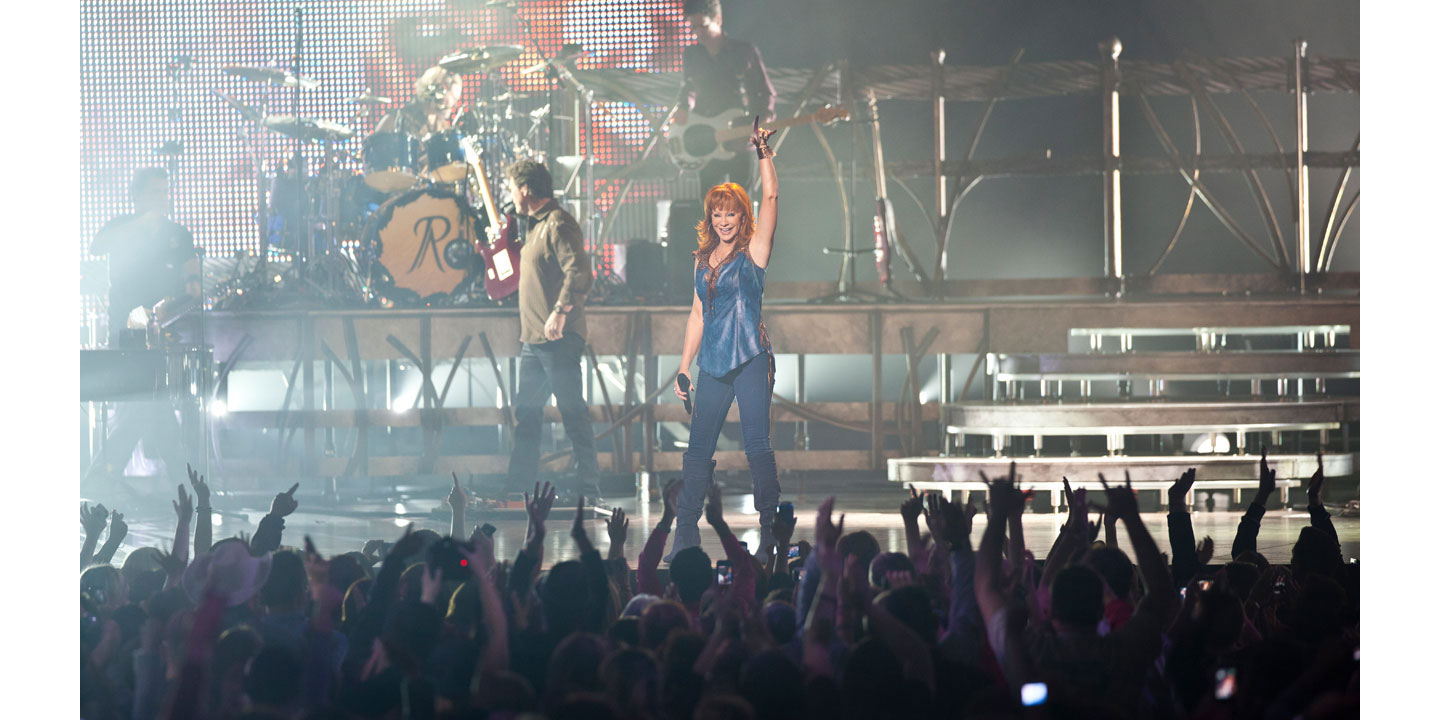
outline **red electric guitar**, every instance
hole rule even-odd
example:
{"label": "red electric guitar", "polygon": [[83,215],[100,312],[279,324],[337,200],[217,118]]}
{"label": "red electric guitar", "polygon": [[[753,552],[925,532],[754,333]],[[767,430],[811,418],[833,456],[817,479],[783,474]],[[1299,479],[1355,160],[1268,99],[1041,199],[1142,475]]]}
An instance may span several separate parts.
{"label": "red electric guitar", "polygon": [[493,300],[499,300],[516,293],[519,285],[519,249],[516,237],[517,226],[513,216],[500,213],[483,166],[479,163],[479,153],[468,138],[460,142],[467,162],[470,166],[472,179],[482,199],[489,221],[485,239],[477,238],[476,249],[483,259],[485,267],[485,288],[487,296]]}

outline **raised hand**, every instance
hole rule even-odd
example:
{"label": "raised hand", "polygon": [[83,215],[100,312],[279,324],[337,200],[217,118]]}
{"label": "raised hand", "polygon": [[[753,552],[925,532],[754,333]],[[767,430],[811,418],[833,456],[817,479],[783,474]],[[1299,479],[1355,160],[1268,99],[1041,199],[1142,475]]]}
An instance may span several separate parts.
{"label": "raised hand", "polygon": [[756,148],[758,158],[762,159],[774,157],[774,152],[770,147],[768,143],[768,139],[775,131],[760,127],[760,115],[755,115],[754,124],[750,141],[752,145]]}
{"label": "raised hand", "polygon": [[1128,471],[1126,471],[1126,480],[1125,485],[1112,487],[1107,483],[1103,474],[1099,474],[1099,480],[1104,488],[1107,501],[1106,515],[1107,519],[1113,516],[1116,521],[1128,518],[1139,518],[1138,504],[1136,500]]}
{"label": "raised hand", "polygon": [[556,499],[556,489],[547,481],[542,485],[538,481],[535,485],[534,496],[526,492],[525,497],[526,512],[533,524],[544,524]]}
{"label": "raised hand", "polygon": [[662,493],[663,505],[664,506],[663,513],[673,518],[678,512],[678,498],[683,484],[678,480],[671,480],[666,485]]}
{"label": "raised hand", "polygon": [[1307,489],[1308,506],[1314,507],[1322,505],[1321,496],[1324,480],[1323,457],[1323,453],[1317,452],[1316,456],[1317,462],[1317,469],[1310,479]]}
{"label": "raised hand", "polygon": [[788,552],[788,548],[794,535],[797,522],[796,518],[792,515],[788,519],[777,513],[772,523],[772,533],[776,541],[778,554]]}
{"label": "raised hand", "polygon": [[293,495],[299,487],[298,481],[287,491],[277,494],[272,501],[271,509],[269,514],[276,517],[286,517],[295,511],[298,507],[298,502]]}
{"label": "raised hand", "polygon": [[459,549],[461,554],[469,560],[471,569],[476,572],[488,572],[494,564],[494,546],[493,537],[483,532],[478,525],[475,531],[471,534],[469,542],[473,550],[469,550],[462,545]]}
{"label": "raised hand", "polygon": [[1214,554],[1215,546],[1213,538],[1207,535],[1196,545],[1196,553],[1198,565],[1202,567],[1208,565]]}
{"label": "raised hand", "polygon": [[628,536],[628,529],[629,521],[622,509],[616,508],[606,522],[607,533],[612,547],[623,547],[627,540]]}
{"label": "raised hand", "polygon": [[708,524],[717,528],[727,525],[724,517],[719,484],[712,481],[706,492],[706,505],[704,511],[704,515]]}
{"label": "raised hand", "polygon": [[195,470],[187,463],[187,474],[195,495],[196,506],[202,508],[208,508],[210,491],[204,477]]}
{"label": "raised hand", "polygon": [[900,505],[900,513],[903,521],[907,526],[917,522],[924,509],[924,499],[916,491],[913,486],[909,488],[910,496]]}
{"label": "raised hand", "polygon": [[452,471],[453,486],[447,498],[447,502],[452,510],[465,508],[468,502],[468,494],[461,486],[458,480],[458,475]]}
{"label": "raised hand", "polygon": [[177,500],[171,502],[177,516],[177,520],[181,523],[188,523],[193,516],[194,510],[194,506],[190,497],[186,491],[183,484],[177,484]]}
{"label": "raised hand", "polygon": [[109,512],[103,504],[90,505],[82,503],[80,514],[82,526],[88,537],[95,538],[105,529]]}
{"label": "raised hand", "polygon": [[838,577],[843,568],[837,546],[839,539],[843,535],[844,514],[841,515],[838,523],[833,523],[831,517],[835,503],[835,497],[831,496],[822,503],[817,511],[815,552],[822,568]]}
{"label": "raised hand", "polygon": [[111,511],[110,522],[110,531],[107,540],[107,545],[116,545],[123,539],[128,532],[128,526],[124,521],[124,515],[118,511]]}
{"label": "raised hand", "polygon": [[1172,485],[1168,490],[1168,497],[1170,512],[1176,512],[1188,510],[1186,499],[1196,479],[1196,468],[1191,468],[1186,470]]}
{"label": "raised hand", "polygon": [[1002,521],[1011,515],[1023,512],[1026,496],[1018,487],[1016,483],[1016,465],[1013,460],[1010,465],[1008,476],[992,481],[981,471],[981,477],[989,489],[989,513],[993,521],[998,520]]}
{"label": "raised hand", "polygon": [[571,536],[576,543],[582,555],[594,548],[584,524],[585,516],[585,496],[579,495],[576,510],[572,523]]}
{"label": "raised hand", "polygon": [[1267,448],[1262,447],[1259,480],[1259,491],[1257,501],[1263,505],[1276,488],[1276,471],[1269,466],[1267,456],[1268,452]]}

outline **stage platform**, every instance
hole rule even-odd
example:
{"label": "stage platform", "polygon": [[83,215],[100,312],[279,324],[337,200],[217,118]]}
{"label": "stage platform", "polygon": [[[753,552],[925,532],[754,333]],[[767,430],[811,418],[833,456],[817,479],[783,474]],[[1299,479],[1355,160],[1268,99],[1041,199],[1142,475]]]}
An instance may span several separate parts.
{"label": "stage platform", "polygon": [[[1244,422],[1210,413],[1191,425],[1229,424],[1264,429],[1302,412],[1301,428],[1327,431],[1355,418],[1350,406],[1321,394],[1326,373],[1354,377],[1360,340],[1359,298],[1342,292],[1339,296],[1232,296],[1223,294],[1143,297],[969,298],[907,303],[813,305],[767,300],[766,323],[787,392],[775,399],[776,432],[796,435],[795,447],[781,446],[781,468],[800,470],[867,470],[883,476],[888,459],[947,454],[960,433],[1034,435],[1027,423],[1053,433],[1095,422],[1058,415],[1040,424],[1028,414],[1080,412],[1079,406],[1037,408],[1030,404],[974,404],[975,398],[1024,398],[1023,378],[978,371],[1000,356],[1047,354],[1078,368],[1084,363],[1122,374],[1130,362],[1146,372],[1179,372],[1234,379],[1253,394],[1226,400],[1276,417]],[[239,492],[271,478],[352,480],[383,485],[420,477],[447,479],[450,472],[499,476],[506,465],[519,343],[517,315],[512,308],[468,309],[212,312],[206,316],[206,340],[214,349],[216,376],[211,399],[226,409],[209,413],[210,475]],[[661,441],[661,424],[683,433],[685,412],[670,390],[688,307],[588,307],[587,389],[604,471],[622,476],[678,472],[683,447]],[[1238,351],[1172,353],[1161,366],[1147,353],[1108,353],[1107,336],[1130,348],[1138,337],[1169,336],[1197,348],[1224,348],[1224,333],[1272,336],[1302,352],[1243,353]],[[847,391],[867,399],[818,400],[813,359],[819,356],[866,356],[869,371],[846,379]],[[1295,377],[1276,392],[1305,396],[1303,405],[1252,385],[1244,378],[1274,378],[1277,372]],[[269,388],[266,400],[240,396],[230,381],[245,372]],[[843,447],[808,444],[810,429],[822,426],[849,433]],[[1090,288],[1083,283],[1026,281],[1024,290],[1057,294]],[[1188,413],[1152,403],[1122,409],[1123,414]],[[1216,275],[1208,286],[1191,279],[1188,291],[1232,287],[1236,278]],[[743,452],[720,453],[720,469],[744,469]],[[545,458],[556,471],[569,461],[563,445]],[[1094,353],[1085,351],[1077,329],[1100,336]],[[1086,380],[1082,389],[1099,395],[1103,380]],[[1062,380],[1044,395],[1061,399]],[[558,414],[550,407],[545,418],[558,428]],[[1325,340],[1306,348],[1305,333]],[[937,388],[924,390],[927,375],[938,380]],[[905,372],[897,392],[894,370]]]}

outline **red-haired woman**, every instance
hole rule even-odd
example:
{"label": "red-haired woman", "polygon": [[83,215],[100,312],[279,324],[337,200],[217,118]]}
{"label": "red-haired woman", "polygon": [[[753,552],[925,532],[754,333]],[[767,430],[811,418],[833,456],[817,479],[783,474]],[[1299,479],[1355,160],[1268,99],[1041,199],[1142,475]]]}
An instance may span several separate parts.
{"label": "red-haired woman", "polygon": [[[759,555],[767,559],[773,543],[771,528],[780,495],[776,464],[770,440],[770,401],[774,378],[774,359],[761,317],[762,294],[777,218],[778,181],[767,139],[772,132],[758,127],[751,138],[759,157],[762,194],[758,218],[752,213],[750,199],[743,187],[729,182],[710,189],[705,197],[704,214],[697,227],[699,246],[695,253],[695,291],[681,355],[681,375],[677,378],[676,395],[694,403],[689,444],[683,457],[682,488],[678,502],[678,525],[670,558],[683,549],[700,544],[698,522],[707,490],[713,479],[715,446],[732,403],[738,401],[745,449],[754,485],[754,506],[759,514],[761,537]],[[699,370],[692,388],[687,388],[691,363],[698,359]]]}

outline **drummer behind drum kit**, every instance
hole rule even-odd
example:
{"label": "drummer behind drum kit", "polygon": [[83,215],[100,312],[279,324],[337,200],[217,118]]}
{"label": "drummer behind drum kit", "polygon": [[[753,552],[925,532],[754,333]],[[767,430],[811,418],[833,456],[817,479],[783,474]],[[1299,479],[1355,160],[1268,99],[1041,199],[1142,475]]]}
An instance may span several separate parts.
{"label": "drummer behind drum kit", "polygon": [[[302,305],[330,307],[372,304],[387,307],[466,305],[503,300],[518,289],[515,223],[496,202],[482,154],[494,173],[515,157],[536,155],[530,142],[539,123],[533,114],[513,113],[513,102],[526,96],[508,92],[463,111],[451,129],[417,137],[402,127],[364,137],[359,161],[342,145],[356,136],[351,127],[327,120],[264,113],[217,91],[246,121],[299,142],[287,166],[269,179],[269,195],[262,208],[262,252],[258,258],[237,258],[214,299],[216,309],[258,309]],[[451,54],[439,64],[452,73],[483,73],[519,58],[522,47],[492,46]],[[318,82],[275,68],[230,66],[224,71],[245,81],[299,90],[318,88]],[[394,105],[394,100],[367,93],[347,100],[357,107],[356,121],[362,112]],[[316,141],[325,146],[317,172],[309,172],[299,148]]]}

